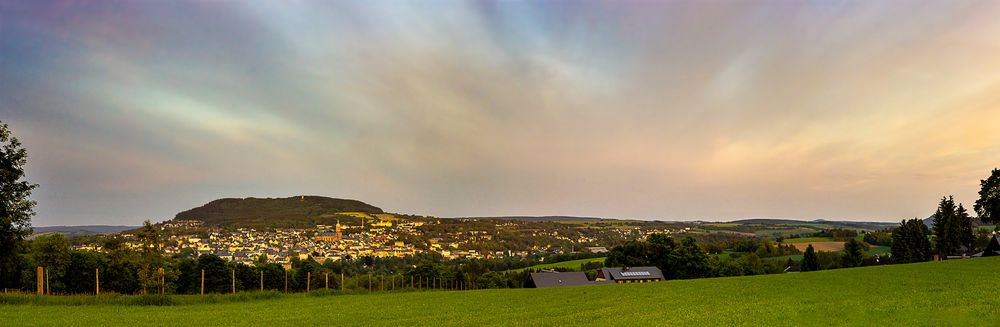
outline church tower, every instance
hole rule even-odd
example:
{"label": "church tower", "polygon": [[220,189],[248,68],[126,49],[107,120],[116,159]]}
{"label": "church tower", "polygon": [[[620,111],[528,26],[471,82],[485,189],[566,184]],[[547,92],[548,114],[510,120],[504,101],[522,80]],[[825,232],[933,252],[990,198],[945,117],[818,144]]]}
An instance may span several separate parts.
{"label": "church tower", "polygon": [[337,240],[340,241],[342,240],[341,227],[339,220],[338,220],[335,228],[336,230],[336,232]]}

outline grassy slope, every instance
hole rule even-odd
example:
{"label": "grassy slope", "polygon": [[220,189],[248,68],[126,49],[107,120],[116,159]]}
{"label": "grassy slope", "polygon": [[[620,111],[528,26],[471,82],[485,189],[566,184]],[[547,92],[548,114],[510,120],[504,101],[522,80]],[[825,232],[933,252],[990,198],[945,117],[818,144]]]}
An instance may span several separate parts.
{"label": "grassy slope", "polygon": [[509,270],[514,272],[521,271],[528,269],[542,269],[565,268],[571,269],[579,271],[582,264],[590,262],[602,262],[606,259],[603,257],[599,258],[591,258],[560,262],[554,263],[542,264],[531,266],[526,268]]}
{"label": "grassy slope", "polygon": [[1000,319],[994,290],[1000,258],[977,259],[849,269],[793,274],[673,281],[657,283],[590,286],[549,289],[486,290],[457,292],[426,292],[320,297],[297,295],[276,299],[234,303],[157,307],[95,305],[91,306],[0,306],[0,321],[26,325],[315,325],[323,324],[372,325],[635,325],[643,324],[712,326],[721,325],[988,325]]}

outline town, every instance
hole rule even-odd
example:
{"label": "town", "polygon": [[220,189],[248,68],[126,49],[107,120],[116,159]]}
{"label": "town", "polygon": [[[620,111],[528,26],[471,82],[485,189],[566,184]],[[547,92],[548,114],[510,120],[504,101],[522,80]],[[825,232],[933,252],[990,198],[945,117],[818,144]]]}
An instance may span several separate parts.
{"label": "town", "polygon": [[[637,226],[628,225],[617,228],[594,226],[585,227],[565,222],[539,222],[514,220],[470,218],[460,219],[442,219],[422,217],[410,219],[390,214],[370,214],[358,212],[342,212],[343,220],[331,225],[318,224],[311,228],[264,228],[241,226],[210,226],[199,220],[175,219],[156,224],[162,238],[163,250],[165,255],[180,255],[186,253],[196,256],[210,254],[235,263],[251,264],[263,260],[290,268],[293,259],[304,260],[311,258],[319,263],[364,257],[404,257],[426,252],[438,253],[445,259],[496,259],[512,257],[523,258],[536,255],[588,252],[603,253],[612,246],[630,239],[639,239],[654,233],[666,234],[691,232],[691,227],[676,227],[672,229],[665,225]],[[127,231],[103,237],[120,237],[125,247],[139,250],[143,244],[134,231]],[[100,252],[104,251],[98,238],[86,242],[74,244],[73,249]]]}

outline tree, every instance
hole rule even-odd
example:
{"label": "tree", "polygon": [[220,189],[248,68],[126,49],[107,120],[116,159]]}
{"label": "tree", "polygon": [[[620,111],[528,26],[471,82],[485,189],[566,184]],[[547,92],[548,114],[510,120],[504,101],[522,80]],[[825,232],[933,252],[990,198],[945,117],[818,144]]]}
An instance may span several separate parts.
{"label": "tree", "polygon": [[[217,256],[210,254],[206,254],[198,257],[198,267],[204,271],[204,289],[206,293],[229,293],[231,290],[231,271],[224,260]],[[199,288],[200,293],[201,271],[198,272]]]}
{"label": "tree", "polygon": [[845,243],[844,250],[845,254],[842,260],[842,267],[857,267],[862,265],[864,252],[868,246],[861,242],[860,242],[855,239],[851,239]]}
{"label": "tree", "polygon": [[1000,169],[993,169],[991,176],[984,180],[981,180],[981,189],[979,193],[980,198],[975,202],[974,209],[982,222],[987,223],[1000,225]]}
{"label": "tree", "polygon": [[810,243],[807,248],[803,257],[801,268],[802,272],[811,271],[815,271],[819,269],[818,261],[817,256],[813,247]]}
{"label": "tree", "polygon": [[906,263],[926,261],[930,255],[931,247],[928,237],[930,231],[920,219],[903,220],[900,225],[892,230],[892,238],[891,253],[893,260],[898,263]]}
{"label": "tree", "polygon": [[967,254],[970,252],[974,252],[976,238],[974,232],[973,220],[972,218],[962,204],[959,204],[957,209],[955,218],[958,226],[957,232],[958,232],[957,241],[960,246],[966,246],[966,251],[962,254]]}
{"label": "tree", "polygon": [[0,287],[18,287],[17,283],[20,274],[21,258],[18,254],[24,251],[23,241],[32,232],[30,220],[34,213],[35,202],[29,199],[32,191],[38,186],[23,180],[25,176],[24,167],[27,161],[27,153],[5,123],[0,122]]}
{"label": "tree", "polygon": [[695,239],[691,237],[687,237],[681,241],[679,246],[674,247],[666,266],[664,272],[669,271],[672,278],[681,279],[699,278],[708,276],[710,272],[710,268],[707,253],[699,247]]}
{"label": "tree", "polygon": [[160,271],[163,267],[162,246],[159,233],[155,226],[152,225],[149,220],[145,220],[143,226],[137,234],[138,239],[142,242],[139,275],[140,283],[142,286],[143,293],[148,293],[149,289],[154,289],[154,294],[160,285]]}
{"label": "tree", "polygon": [[961,247],[966,246],[970,251],[974,241],[972,222],[971,218],[961,204],[956,205],[952,196],[949,196],[942,199],[933,217],[934,219],[933,228],[935,239],[935,246],[939,254],[943,256],[959,254]]}
{"label": "tree", "polygon": [[96,270],[100,270],[104,271],[104,255],[98,252],[70,250],[69,255],[69,259],[70,263],[66,271],[64,279],[65,287],[65,291],[69,293],[94,293],[96,289],[96,282],[95,278]]}

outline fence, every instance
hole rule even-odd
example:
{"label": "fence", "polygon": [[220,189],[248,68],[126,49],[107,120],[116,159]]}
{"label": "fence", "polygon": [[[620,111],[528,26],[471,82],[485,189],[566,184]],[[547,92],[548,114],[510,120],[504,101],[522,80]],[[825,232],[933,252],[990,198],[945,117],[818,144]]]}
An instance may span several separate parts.
{"label": "fence", "polygon": [[[354,274],[352,278],[341,271],[338,287],[341,293],[400,291],[415,290],[473,290],[477,288],[474,282],[465,280],[434,278],[412,274],[384,274],[372,275],[371,271],[364,275]],[[49,281],[48,268],[38,265],[36,273],[36,295],[52,295],[51,285]],[[157,269],[155,280],[159,282],[155,291],[161,295],[167,294],[165,273],[163,267]],[[93,294],[98,297],[101,293],[101,274],[100,269],[95,269],[94,279],[95,285]],[[235,269],[230,269],[230,276],[231,285],[229,293],[233,294],[237,293],[237,278]],[[199,294],[204,295],[206,290],[206,270],[200,269],[200,290]],[[313,283],[312,272],[306,272],[305,293],[311,292]],[[323,272],[323,289],[330,290],[330,272]],[[259,291],[266,291],[264,271],[259,271]],[[284,292],[289,293],[289,270],[284,270]],[[148,294],[147,285],[143,285],[143,293]]]}

